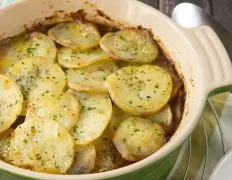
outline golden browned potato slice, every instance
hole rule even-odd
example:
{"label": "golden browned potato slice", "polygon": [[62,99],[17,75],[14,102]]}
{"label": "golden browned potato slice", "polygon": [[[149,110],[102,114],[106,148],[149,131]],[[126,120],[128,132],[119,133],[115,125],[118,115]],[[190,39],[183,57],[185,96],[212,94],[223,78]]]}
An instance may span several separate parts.
{"label": "golden browned potato slice", "polygon": [[120,124],[123,120],[129,117],[131,117],[131,115],[123,111],[114,104],[113,106],[113,110],[111,119],[107,127],[102,135],[97,139],[93,142],[97,151],[95,164],[94,168],[92,172],[96,173],[111,170],[120,167],[124,164],[124,165],[127,164],[126,160],[122,158],[120,154],[117,151],[113,144],[112,140],[116,131]]}
{"label": "golden browned potato slice", "polygon": [[80,108],[79,102],[71,95],[66,93],[43,93],[45,94],[36,96],[29,101],[27,114],[26,115],[26,119],[29,119],[33,117],[39,117],[44,119],[53,120],[57,121],[58,123],[68,130],[69,130],[74,126],[78,119],[79,118]]}
{"label": "golden browned potato slice", "polygon": [[10,128],[2,133],[0,133],[0,159],[5,160],[6,160],[7,155],[8,153],[10,142],[11,136],[14,131],[14,129]]}
{"label": "golden browned potato slice", "polygon": [[135,29],[126,29],[121,31],[110,33],[105,34],[103,38],[101,39],[100,44],[101,48],[111,55],[113,57],[120,60],[132,62],[143,63],[147,63],[154,62],[159,53],[158,48],[156,43],[149,33],[147,31]]}
{"label": "golden browned potato slice", "polygon": [[86,145],[90,143],[99,137],[100,137],[103,132],[106,128],[110,120],[112,113],[112,104],[110,99],[108,95],[106,94],[100,94],[88,93],[78,92],[73,90],[69,90],[68,93],[71,93],[80,103],[82,108],[79,119],[73,128],[72,127],[71,134],[73,135],[74,139],[76,145]]}
{"label": "golden browned potato slice", "polygon": [[157,151],[165,142],[165,132],[163,127],[157,123],[155,123],[150,120],[137,117],[131,117],[127,119],[126,119],[122,122],[117,130],[113,139],[114,144],[124,159],[128,160],[129,161],[137,161],[145,158],[149,156],[153,153]]}
{"label": "golden browned potato slice", "polygon": [[112,74],[106,79],[105,84],[109,91],[111,97],[115,104],[125,111],[134,115],[146,115],[153,114],[157,112],[163,108],[168,102],[172,91],[172,80],[168,72],[157,66],[151,65],[144,65],[142,66],[129,66],[121,69]]}
{"label": "golden browned potato slice", "polygon": [[82,147],[76,147],[75,149],[75,153],[74,160],[71,167],[70,168],[67,173],[70,174],[86,174],[91,172],[94,167],[96,156],[96,151],[94,145],[90,144]]}
{"label": "golden browned potato slice", "polygon": [[99,61],[106,60],[110,58],[108,54],[103,51],[100,47],[98,47],[91,49],[83,51],[78,50],[65,47],[62,47],[58,52],[58,62],[62,67],[69,68],[79,68],[84,67]]}
{"label": "golden browned potato slice", "polygon": [[38,32],[32,32],[34,33],[30,34],[29,40],[26,43],[26,49],[22,50],[22,53],[24,50],[25,55],[20,58],[22,59],[26,58],[24,57],[37,56],[44,57],[49,59],[50,60],[54,61],[56,58],[57,51],[55,43],[50,37],[42,33]]}
{"label": "golden browned potato slice", "polygon": [[109,61],[95,63],[86,67],[75,69],[68,69],[67,71],[68,83],[69,87],[78,91],[82,91],[99,92],[107,92],[107,88],[104,86],[104,82],[108,76],[117,70],[117,66],[111,60],[107,60]]}
{"label": "golden browned potato slice", "polygon": [[0,74],[0,133],[6,130],[11,127],[11,126],[16,120],[21,111],[22,107],[23,100],[23,96],[22,95],[19,87],[12,79],[7,76],[3,75]]}
{"label": "golden browned potato slice", "polygon": [[[97,151],[96,155],[96,159],[94,168],[92,171],[92,173],[97,173],[111,170],[119,168],[128,164],[129,166],[130,162],[128,161],[127,161],[124,159],[122,157],[116,149],[114,145],[113,144],[112,140],[111,140],[107,137],[103,136],[101,137],[95,141],[96,151]],[[103,138],[104,137],[106,138]]]}
{"label": "golden browned potato slice", "polygon": [[131,117],[131,115],[123,111],[115,105],[113,105],[113,111],[111,119],[107,127],[102,135],[97,139],[93,142],[97,151],[95,164],[94,168],[92,172],[96,173],[111,170],[120,167],[124,164],[124,165],[127,163],[125,159],[123,159],[114,146],[112,140],[116,131],[120,124],[123,120],[129,117]]}
{"label": "golden browned potato slice", "polygon": [[57,64],[53,64],[53,62],[41,57],[31,57],[22,60],[18,62],[11,67],[7,73],[10,77],[12,77],[15,81],[21,88],[22,93],[24,97],[24,107],[22,113],[21,111],[21,115],[25,115],[26,113],[26,108],[28,100],[28,99],[38,95],[50,92],[62,92],[65,86],[66,82],[66,76],[62,69]]}
{"label": "golden browned potato slice", "polygon": [[169,127],[171,125],[172,121],[172,114],[171,109],[169,105],[166,105],[163,109],[156,114],[152,116],[146,118],[153,120],[155,122],[162,124],[166,127]]}
{"label": "golden browned potato slice", "polygon": [[57,50],[54,42],[51,38],[44,34],[39,32],[33,32],[33,33],[21,35],[14,38],[10,41],[8,43],[4,43],[0,45],[0,60],[1,58],[0,65],[0,72],[5,73],[8,69],[9,67],[13,65],[18,61],[25,58],[33,56],[39,56],[48,58],[48,60],[53,61],[55,60]]}
{"label": "golden browned potato slice", "polygon": [[56,42],[62,45],[73,48],[74,49],[86,50],[87,49],[92,48],[98,45],[101,38],[101,37],[97,29],[94,25],[90,23],[74,22],[70,22],[68,23],[61,23],[49,30],[48,35],[53,38]]}
{"label": "golden browned potato slice", "polygon": [[95,165],[93,171],[94,172],[101,172],[111,170],[117,168],[117,166],[114,162],[115,156],[113,149],[112,150],[113,146],[112,140],[111,138],[108,130],[105,130],[103,134],[96,140],[95,139],[94,143],[96,150],[96,158]]}
{"label": "golden browned potato slice", "polygon": [[40,172],[59,174],[64,173],[69,169],[73,161],[74,157],[74,145],[72,137],[66,129],[61,126],[56,122],[51,120],[37,118],[33,118],[26,121],[22,124],[17,127],[10,141],[9,152],[7,156],[7,160],[18,167],[29,168],[32,170]]}
{"label": "golden browned potato slice", "polygon": [[122,110],[114,104],[113,105],[113,110],[111,119],[107,127],[108,134],[107,132],[107,134],[108,138],[113,139],[113,137],[121,122],[125,119],[132,116],[132,115]]}

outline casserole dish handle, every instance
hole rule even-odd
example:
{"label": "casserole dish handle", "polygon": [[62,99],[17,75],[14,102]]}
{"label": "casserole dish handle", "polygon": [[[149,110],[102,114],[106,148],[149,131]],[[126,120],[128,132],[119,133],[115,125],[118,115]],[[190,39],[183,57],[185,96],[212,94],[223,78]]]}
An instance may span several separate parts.
{"label": "casserole dish handle", "polygon": [[227,52],[226,51],[221,41],[214,31],[214,30],[207,26],[201,26],[201,27],[190,29],[189,31],[193,37],[192,40],[195,40],[197,52],[201,53],[202,57],[202,62],[201,63],[203,70],[203,75],[205,83],[204,83],[206,90],[209,94],[209,96],[219,93],[228,91],[232,92],[232,64]]}

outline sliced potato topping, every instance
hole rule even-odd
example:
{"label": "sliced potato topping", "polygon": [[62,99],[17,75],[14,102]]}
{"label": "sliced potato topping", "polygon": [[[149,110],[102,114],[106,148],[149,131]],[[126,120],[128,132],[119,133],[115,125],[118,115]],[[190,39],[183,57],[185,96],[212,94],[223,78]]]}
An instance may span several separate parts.
{"label": "sliced potato topping", "polygon": [[104,52],[100,47],[98,47],[88,50],[82,51],[65,47],[62,47],[58,52],[58,62],[62,67],[69,68],[78,68],[87,66],[96,62],[109,59],[109,55]]}
{"label": "sliced potato topping", "polygon": [[72,163],[74,158],[74,146],[73,139],[69,132],[61,126],[56,122],[51,120],[36,118],[32,118],[19,125],[16,129],[10,141],[9,154],[8,152],[7,160],[13,164],[17,166],[25,168],[29,168],[34,171],[50,173],[55,173],[59,174],[64,173],[68,170]]}
{"label": "sliced potato topping", "polygon": [[26,50],[23,51],[27,52],[25,54],[21,59],[23,59],[26,57],[34,56],[38,56],[47,58],[52,61],[54,61],[56,58],[57,51],[55,43],[50,37],[42,33],[38,32],[32,32],[34,33],[30,34],[30,38],[26,43]]}
{"label": "sliced potato topping", "polygon": [[21,35],[14,38],[9,42],[8,43],[4,43],[0,45],[0,60],[1,58],[0,65],[0,72],[5,73],[8,69],[8,68],[14,64],[18,61],[25,58],[33,56],[39,56],[48,58],[48,60],[53,61],[55,60],[57,50],[54,42],[51,38],[44,34],[39,32],[33,32],[33,33]]}
{"label": "sliced potato topping", "polygon": [[111,141],[112,139],[108,136],[110,135],[108,130],[105,130],[103,134],[96,140],[95,139],[94,143],[96,150],[96,158],[95,165],[93,171],[94,172],[101,172],[114,169],[118,167],[117,166],[114,162],[115,158],[115,154],[113,150],[113,142]]}
{"label": "sliced potato topping", "polygon": [[120,124],[118,129],[117,130],[113,139],[114,144],[124,159],[128,160],[129,161],[137,161],[145,158],[149,156],[153,153],[157,151],[165,142],[165,132],[163,127],[157,123],[153,122],[150,120],[137,117],[131,117],[127,119],[126,119]]}
{"label": "sliced potato topping", "polygon": [[22,95],[19,87],[12,79],[7,76],[3,75],[0,74],[0,133],[6,130],[11,127],[11,126],[16,120],[21,111],[22,107],[23,100],[23,96]]}
{"label": "sliced potato topping", "polygon": [[117,70],[117,66],[110,60],[109,60],[105,62],[98,62],[86,67],[75,69],[68,69],[67,72],[68,83],[69,87],[78,91],[82,91],[101,92],[107,92],[107,88],[104,86],[104,82],[108,76]]}
{"label": "sliced potato topping", "polygon": [[111,119],[107,127],[102,135],[97,139],[94,142],[95,147],[97,152],[96,157],[95,165],[93,171],[91,171],[95,173],[97,172],[101,172],[111,170],[122,166],[123,165],[128,164],[128,162],[124,159],[123,159],[114,146],[112,140],[116,131],[120,124],[123,120],[129,117],[131,117],[131,115],[123,111],[114,104],[113,106],[113,110]]}
{"label": "sliced potato topping", "polygon": [[8,153],[10,142],[11,136],[14,131],[15,130],[11,128],[7,130],[0,134],[0,160],[3,159],[1,160],[6,160],[7,155]]}
{"label": "sliced potato topping", "polygon": [[121,122],[125,119],[131,117],[132,115],[122,110],[114,104],[113,105],[113,110],[111,119],[107,127],[108,135],[107,133],[108,138],[112,139]]}
{"label": "sliced potato topping", "polygon": [[56,42],[62,45],[73,48],[74,49],[86,50],[87,49],[92,48],[98,45],[101,38],[101,37],[96,27],[91,23],[74,22],[71,22],[67,23],[61,23],[49,30],[48,35],[53,38]]}
{"label": "sliced potato topping", "polygon": [[81,147],[76,147],[75,149],[75,153],[74,160],[71,167],[70,168],[67,173],[70,174],[86,174],[91,172],[94,167],[96,156],[96,152],[95,148],[93,144],[91,144]]}
{"label": "sliced potato topping", "polygon": [[66,93],[45,93],[45,94],[37,96],[33,98],[29,101],[27,114],[26,115],[26,119],[29,119],[33,117],[39,117],[44,119],[53,120],[57,121],[57,122],[65,128],[69,130],[74,126],[78,119],[80,110],[79,102],[71,95]]}
{"label": "sliced potato topping", "polygon": [[123,68],[112,74],[106,79],[105,84],[109,91],[110,95],[112,99],[121,109],[134,115],[147,115],[156,113],[160,110],[166,105],[169,100],[172,90],[172,80],[168,72],[157,66],[151,65],[144,65],[142,66],[130,66]]}
{"label": "sliced potato topping", "polygon": [[47,93],[52,92],[62,92],[65,86],[66,82],[66,76],[62,69],[56,64],[54,64],[50,61],[44,58],[40,57],[31,57],[22,60],[18,62],[10,68],[9,67],[8,75],[12,77],[21,88],[24,98],[25,102],[24,107],[24,109],[21,114],[25,116],[25,112],[28,99],[38,95]]}
{"label": "sliced potato topping", "polygon": [[117,59],[132,62],[142,63],[146,62],[147,63],[154,62],[159,53],[157,44],[148,32],[143,30],[134,29],[130,28],[132,29],[127,29],[113,33],[109,33],[105,34],[103,38],[101,39],[100,44],[101,48],[111,55],[113,57]]}
{"label": "sliced potato topping", "polygon": [[172,114],[171,109],[169,105],[166,105],[163,109],[156,114],[152,116],[148,117],[147,118],[154,121],[155,122],[162,124],[166,127],[169,127],[172,122]]}
{"label": "sliced potato topping", "polygon": [[123,111],[115,105],[113,105],[113,110],[111,119],[107,127],[102,135],[97,139],[93,142],[97,151],[95,164],[94,168],[92,172],[96,173],[111,170],[120,167],[128,163],[125,159],[123,159],[114,146],[112,140],[116,131],[120,124],[123,120],[129,117],[131,117],[131,115]]}
{"label": "sliced potato topping", "polygon": [[103,132],[106,128],[110,120],[112,112],[112,104],[110,99],[108,95],[106,94],[97,94],[78,92],[73,90],[69,90],[68,93],[70,93],[79,100],[80,103],[82,108],[79,119],[73,128],[72,127],[71,134],[73,135],[74,139],[76,145],[86,145],[90,143],[99,137],[100,137]]}

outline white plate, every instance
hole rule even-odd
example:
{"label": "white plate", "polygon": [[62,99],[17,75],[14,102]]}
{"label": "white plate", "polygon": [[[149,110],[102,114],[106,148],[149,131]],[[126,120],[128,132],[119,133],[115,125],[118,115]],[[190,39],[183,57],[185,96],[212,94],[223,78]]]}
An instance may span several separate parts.
{"label": "white plate", "polygon": [[17,0],[0,0],[0,3],[2,7],[6,6],[16,1]]}
{"label": "white plate", "polygon": [[232,176],[232,150],[228,152],[219,162],[215,168],[210,178],[210,180],[231,180]]}

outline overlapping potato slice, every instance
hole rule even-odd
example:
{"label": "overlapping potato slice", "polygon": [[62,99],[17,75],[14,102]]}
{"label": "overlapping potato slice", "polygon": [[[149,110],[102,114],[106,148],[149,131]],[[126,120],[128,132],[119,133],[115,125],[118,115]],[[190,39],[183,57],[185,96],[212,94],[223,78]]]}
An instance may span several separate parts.
{"label": "overlapping potato slice", "polygon": [[23,110],[20,114],[25,115],[26,106],[29,98],[31,98],[40,94],[42,94],[50,92],[62,92],[65,86],[66,82],[66,76],[62,69],[56,64],[54,64],[50,61],[44,58],[40,57],[29,57],[18,62],[10,68],[7,74],[12,77],[21,88],[23,96],[25,101]]}
{"label": "overlapping potato slice", "polygon": [[131,117],[131,115],[123,111],[115,105],[113,105],[113,110],[111,119],[107,127],[102,135],[97,139],[94,142],[95,147],[97,152],[96,157],[95,165],[93,171],[91,172],[101,172],[111,170],[116,168],[121,167],[122,164],[128,164],[125,159],[123,159],[114,146],[112,140],[116,131],[119,126],[120,123],[125,119],[129,117]]}
{"label": "overlapping potato slice", "polygon": [[1,44],[0,47],[0,60],[1,58],[0,65],[0,72],[5,73],[9,67],[16,63],[18,61],[25,58],[33,56],[39,56],[48,58],[48,60],[53,61],[55,60],[57,50],[54,42],[51,38],[44,34],[39,32],[32,32],[34,33],[20,35],[14,38],[10,41],[6,43]]}
{"label": "overlapping potato slice", "polygon": [[14,131],[14,129],[10,128],[9,129],[5,131],[0,134],[0,159],[6,160],[7,155],[8,153],[10,142],[11,136]]}
{"label": "overlapping potato slice", "polygon": [[113,103],[113,108],[112,115],[111,119],[107,127],[108,134],[107,132],[107,134],[108,138],[112,139],[121,122],[125,119],[132,116],[132,115],[122,110],[114,104]]}
{"label": "overlapping potato slice", "polygon": [[112,140],[116,131],[120,124],[123,120],[129,117],[131,117],[131,115],[123,111],[114,104],[113,106],[113,110],[111,119],[107,127],[102,135],[97,139],[94,142],[95,147],[97,152],[96,157],[95,165],[93,171],[91,172],[101,172],[111,170],[122,166],[123,165],[128,164],[128,162],[124,159],[123,159],[114,146]]}
{"label": "overlapping potato slice", "polygon": [[73,135],[74,139],[76,145],[86,145],[90,143],[99,137],[100,137],[103,132],[107,126],[110,120],[112,112],[112,104],[110,99],[108,95],[106,94],[98,94],[90,93],[78,92],[73,90],[69,90],[68,93],[70,93],[79,100],[80,103],[82,108],[79,119],[73,128],[72,127],[71,134]]}
{"label": "overlapping potato slice", "polygon": [[56,174],[64,173],[68,170],[72,163],[74,158],[74,145],[72,137],[66,129],[61,126],[56,122],[51,120],[36,118],[32,118],[19,125],[16,129],[10,141],[9,154],[8,152],[7,159],[8,161],[17,166],[25,168],[29,168],[34,171],[50,173],[58,173]]}
{"label": "overlapping potato slice", "polygon": [[97,29],[94,25],[90,23],[76,22],[70,22],[66,23],[61,23],[49,30],[48,35],[53,38],[56,42],[62,45],[76,49],[85,50],[97,46],[101,38],[101,37]]}
{"label": "overlapping potato slice", "polygon": [[114,169],[117,167],[115,163],[113,162],[115,158],[114,156],[114,152],[112,150],[113,144],[111,140],[108,135],[109,135],[109,131],[105,131],[101,137],[100,137],[95,141],[94,142],[95,147],[97,152],[96,157],[95,165],[93,171],[94,172],[101,172]]}
{"label": "overlapping potato slice", "polygon": [[25,55],[22,54],[21,60],[22,59],[24,59],[26,57],[34,56],[38,56],[48,58],[48,60],[54,61],[56,58],[57,51],[55,43],[50,37],[42,33],[38,32],[34,32],[30,34],[29,40],[25,42],[26,44],[26,49],[22,49],[22,51],[21,52],[25,54]]}
{"label": "overlapping potato slice", "polygon": [[69,130],[74,126],[78,119],[80,110],[79,102],[71,95],[66,93],[44,93],[43,95],[39,95],[33,98],[29,101],[27,114],[26,115],[26,119],[29,119],[33,117],[39,117],[45,119],[51,120],[55,120],[57,122],[65,128]]}
{"label": "overlapping potato slice", "polygon": [[108,76],[117,70],[117,66],[110,60],[107,61],[95,63],[86,67],[75,69],[68,69],[67,72],[68,83],[69,87],[78,91],[82,91],[99,92],[107,92],[107,88],[104,86],[104,82]]}
{"label": "overlapping potato slice", "polygon": [[154,122],[150,120],[137,117],[131,117],[127,119],[126,119],[122,122],[117,130],[113,139],[114,144],[124,159],[125,159],[129,161],[137,161],[143,159],[147,157],[158,150],[165,142],[165,132],[163,127],[157,123]]}
{"label": "overlapping potato slice", "polygon": [[75,153],[74,160],[71,167],[70,168],[67,173],[70,174],[86,174],[91,172],[94,167],[96,156],[96,152],[95,148],[93,144],[91,144],[81,147],[76,147],[75,149]]}
{"label": "overlapping potato slice", "polygon": [[22,109],[23,97],[19,87],[12,79],[7,76],[3,75],[0,74],[0,133],[8,129],[16,120]]}
{"label": "overlapping potato slice", "polygon": [[152,116],[148,117],[147,118],[155,122],[162,124],[166,127],[169,127],[172,122],[172,114],[171,109],[169,105],[166,105],[161,111],[156,114]]}
{"label": "overlapping potato slice", "polygon": [[[179,95],[176,94],[181,91],[181,87],[182,89],[184,85],[183,83],[182,76],[178,75],[178,73],[175,69],[175,64],[171,62],[167,63],[167,60],[165,56],[163,55],[161,55],[154,64],[160,67],[169,72],[170,75],[172,79],[173,84],[173,88],[172,92],[171,97],[172,98]],[[169,59],[168,61],[170,61]]]}
{"label": "overlapping potato slice", "polygon": [[95,173],[111,170],[120,167],[123,165],[130,164],[124,159],[123,159],[114,146],[111,138],[108,129],[104,131],[104,132],[98,139],[94,141],[94,143],[96,150],[96,157],[94,169],[91,171]]}
{"label": "overlapping potato slice", "polygon": [[111,55],[112,57],[125,61],[141,63],[147,63],[154,62],[159,53],[157,44],[148,32],[144,30],[133,29],[131,28],[132,29],[127,29],[113,33],[109,33],[105,34],[103,38],[101,39],[100,44],[101,48]]}
{"label": "overlapping potato slice", "polygon": [[109,59],[109,55],[103,51],[100,47],[98,47],[88,50],[82,51],[75,49],[68,48],[66,47],[62,47],[58,52],[58,62],[62,67],[69,68],[79,68],[87,66],[96,62]]}
{"label": "overlapping potato slice", "polygon": [[112,99],[121,109],[134,115],[146,115],[153,114],[157,112],[165,106],[169,100],[172,90],[172,80],[168,72],[157,66],[151,65],[144,65],[142,66],[129,66],[121,69],[112,74],[106,79],[105,84],[109,91],[110,95]]}

